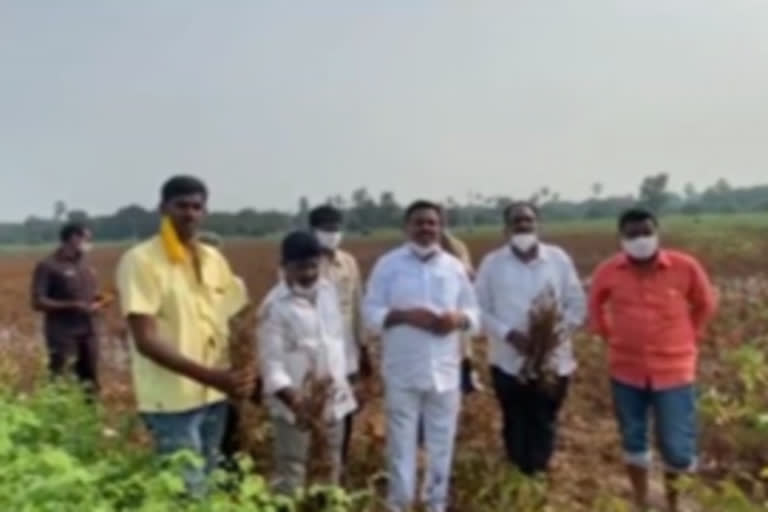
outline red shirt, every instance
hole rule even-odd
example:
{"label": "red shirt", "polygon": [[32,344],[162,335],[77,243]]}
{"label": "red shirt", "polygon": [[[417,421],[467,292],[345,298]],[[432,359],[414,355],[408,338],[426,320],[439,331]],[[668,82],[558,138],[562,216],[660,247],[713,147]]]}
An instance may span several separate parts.
{"label": "red shirt", "polygon": [[608,342],[610,371],[613,378],[627,384],[644,388],[649,385],[653,389],[666,389],[692,383],[695,379],[698,350],[697,338],[716,309],[715,293],[704,269],[692,256],[677,251],[663,250],[649,268],[633,265],[624,253],[617,255],[603,263],[596,270],[590,287],[589,312],[591,330]]}

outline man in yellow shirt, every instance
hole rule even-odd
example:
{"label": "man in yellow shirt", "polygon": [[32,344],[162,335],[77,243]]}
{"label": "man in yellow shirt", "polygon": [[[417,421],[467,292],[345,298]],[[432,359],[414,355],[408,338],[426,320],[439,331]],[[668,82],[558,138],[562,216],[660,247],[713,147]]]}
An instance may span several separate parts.
{"label": "man in yellow shirt", "polygon": [[[323,250],[320,267],[320,275],[335,285],[344,322],[345,348],[346,367],[349,381],[354,386],[359,386],[360,379],[369,377],[373,372],[366,345],[361,312],[363,286],[358,263],[354,256],[340,248],[343,236],[343,213],[337,208],[330,205],[322,205],[309,212],[309,225]],[[344,418],[344,434],[342,450],[342,458],[345,462],[348,455],[352,429],[354,411]]]}
{"label": "man in yellow shirt", "polygon": [[[243,370],[233,370],[228,359],[228,321],[222,310],[235,306],[227,303],[237,292],[237,281],[224,257],[215,248],[198,243],[197,232],[206,211],[208,193],[205,184],[191,176],[176,176],[167,181],[161,191],[161,211],[163,218],[160,234],[129,250],[118,264],[117,281],[123,315],[126,317],[131,338],[131,353],[133,380],[139,411],[153,438],[157,453],[165,455],[188,449],[204,459],[203,469],[191,464],[184,468],[184,479],[191,494],[204,494],[206,476],[219,462],[221,442],[226,422],[227,396],[249,397],[253,390],[256,376],[252,365]],[[245,306],[245,296],[240,296],[238,305]]]}

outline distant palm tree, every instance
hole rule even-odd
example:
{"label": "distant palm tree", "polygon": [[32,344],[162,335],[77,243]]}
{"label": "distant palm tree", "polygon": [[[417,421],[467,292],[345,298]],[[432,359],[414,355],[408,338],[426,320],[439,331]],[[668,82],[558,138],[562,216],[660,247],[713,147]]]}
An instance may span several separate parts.
{"label": "distant palm tree", "polygon": [[62,200],[58,200],[54,202],[53,208],[53,212],[54,222],[58,223],[62,222],[66,215],[68,210],[66,203]]}

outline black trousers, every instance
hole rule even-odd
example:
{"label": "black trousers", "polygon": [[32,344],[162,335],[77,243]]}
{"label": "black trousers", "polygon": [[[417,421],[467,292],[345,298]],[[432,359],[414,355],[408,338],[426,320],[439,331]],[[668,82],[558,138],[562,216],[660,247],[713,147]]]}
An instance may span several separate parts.
{"label": "black trousers", "polygon": [[522,473],[530,476],[546,472],[555,448],[558,415],[567,394],[569,377],[560,377],[553,389],[548,391],[543,390],[534,382],[523,383],[514,377],[493,366],[491,372],[495,392],[502,411],[503,427],[503,438],[508,458]]}
{"label": "black trousers", "polygon": [[86,332],[82,334],[53,332],[47,334],[47,346],[49,357],[48,366],[51,376],[57,377],[74,374],[89,392],[97,392],[99,388],[98,370],[99,354],[99,340],[95,334]]}
{"label": "black trousers", "polygon": [[238,437],[239,419],[239,415],[237,407],[230,402],[228,405],[227,419],[222,440],[221,452],[225,459],[225,462],[228,466],[234,464],[234,458],[240,449]]}

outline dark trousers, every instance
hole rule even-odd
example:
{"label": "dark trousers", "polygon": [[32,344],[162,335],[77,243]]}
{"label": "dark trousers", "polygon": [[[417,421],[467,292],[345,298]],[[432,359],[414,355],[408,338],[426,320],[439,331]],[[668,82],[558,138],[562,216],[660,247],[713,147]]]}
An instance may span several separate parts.
{"label": "dark trousers", "polygon": [[58,377],[73,374],[84,384],[87,390],[95,392],[99,389],[98,374],[99,349],[97,336],[91,333],[77,334],[61,334],[47,337],[47,346],[49,357],[49,371],[53,377]]}
{"label": "dark trousers", "polygon": [[227,415],[222,442],[221,452],[225,459],[225,462],[229,465],[234,464],[234,458],[240,449],[238,436],[239,422],[239,415],[237,407],[231,402],[227,404]]}
{"label": "dark trousers", "polygon": [[568,377],[560,377],[555,386],[550,390],[541,389],[534,380],[523,384],[514,376],[508,374],[495,367],[491,367],[492,379],[496,395],[502,411],[503,427],[503,438],[508,458],[523,473],[530,476],[546,472],[555,447],[558,414],[566,396],[569,381]]}
{"label": "dark trousers", "polygon": [[[236,469],[235,455],[250,447],[241,446],[241,443],[239,431],[241,418],[237,406],[230,401],[228,403],[226,420],[222,442],[221,451],[225,458],[225,466],[231,469]],[[262,383],[261,379],[257,378],[253,393],[250,399],[253,404],[257,405],[261,403],[262,387]]]}

